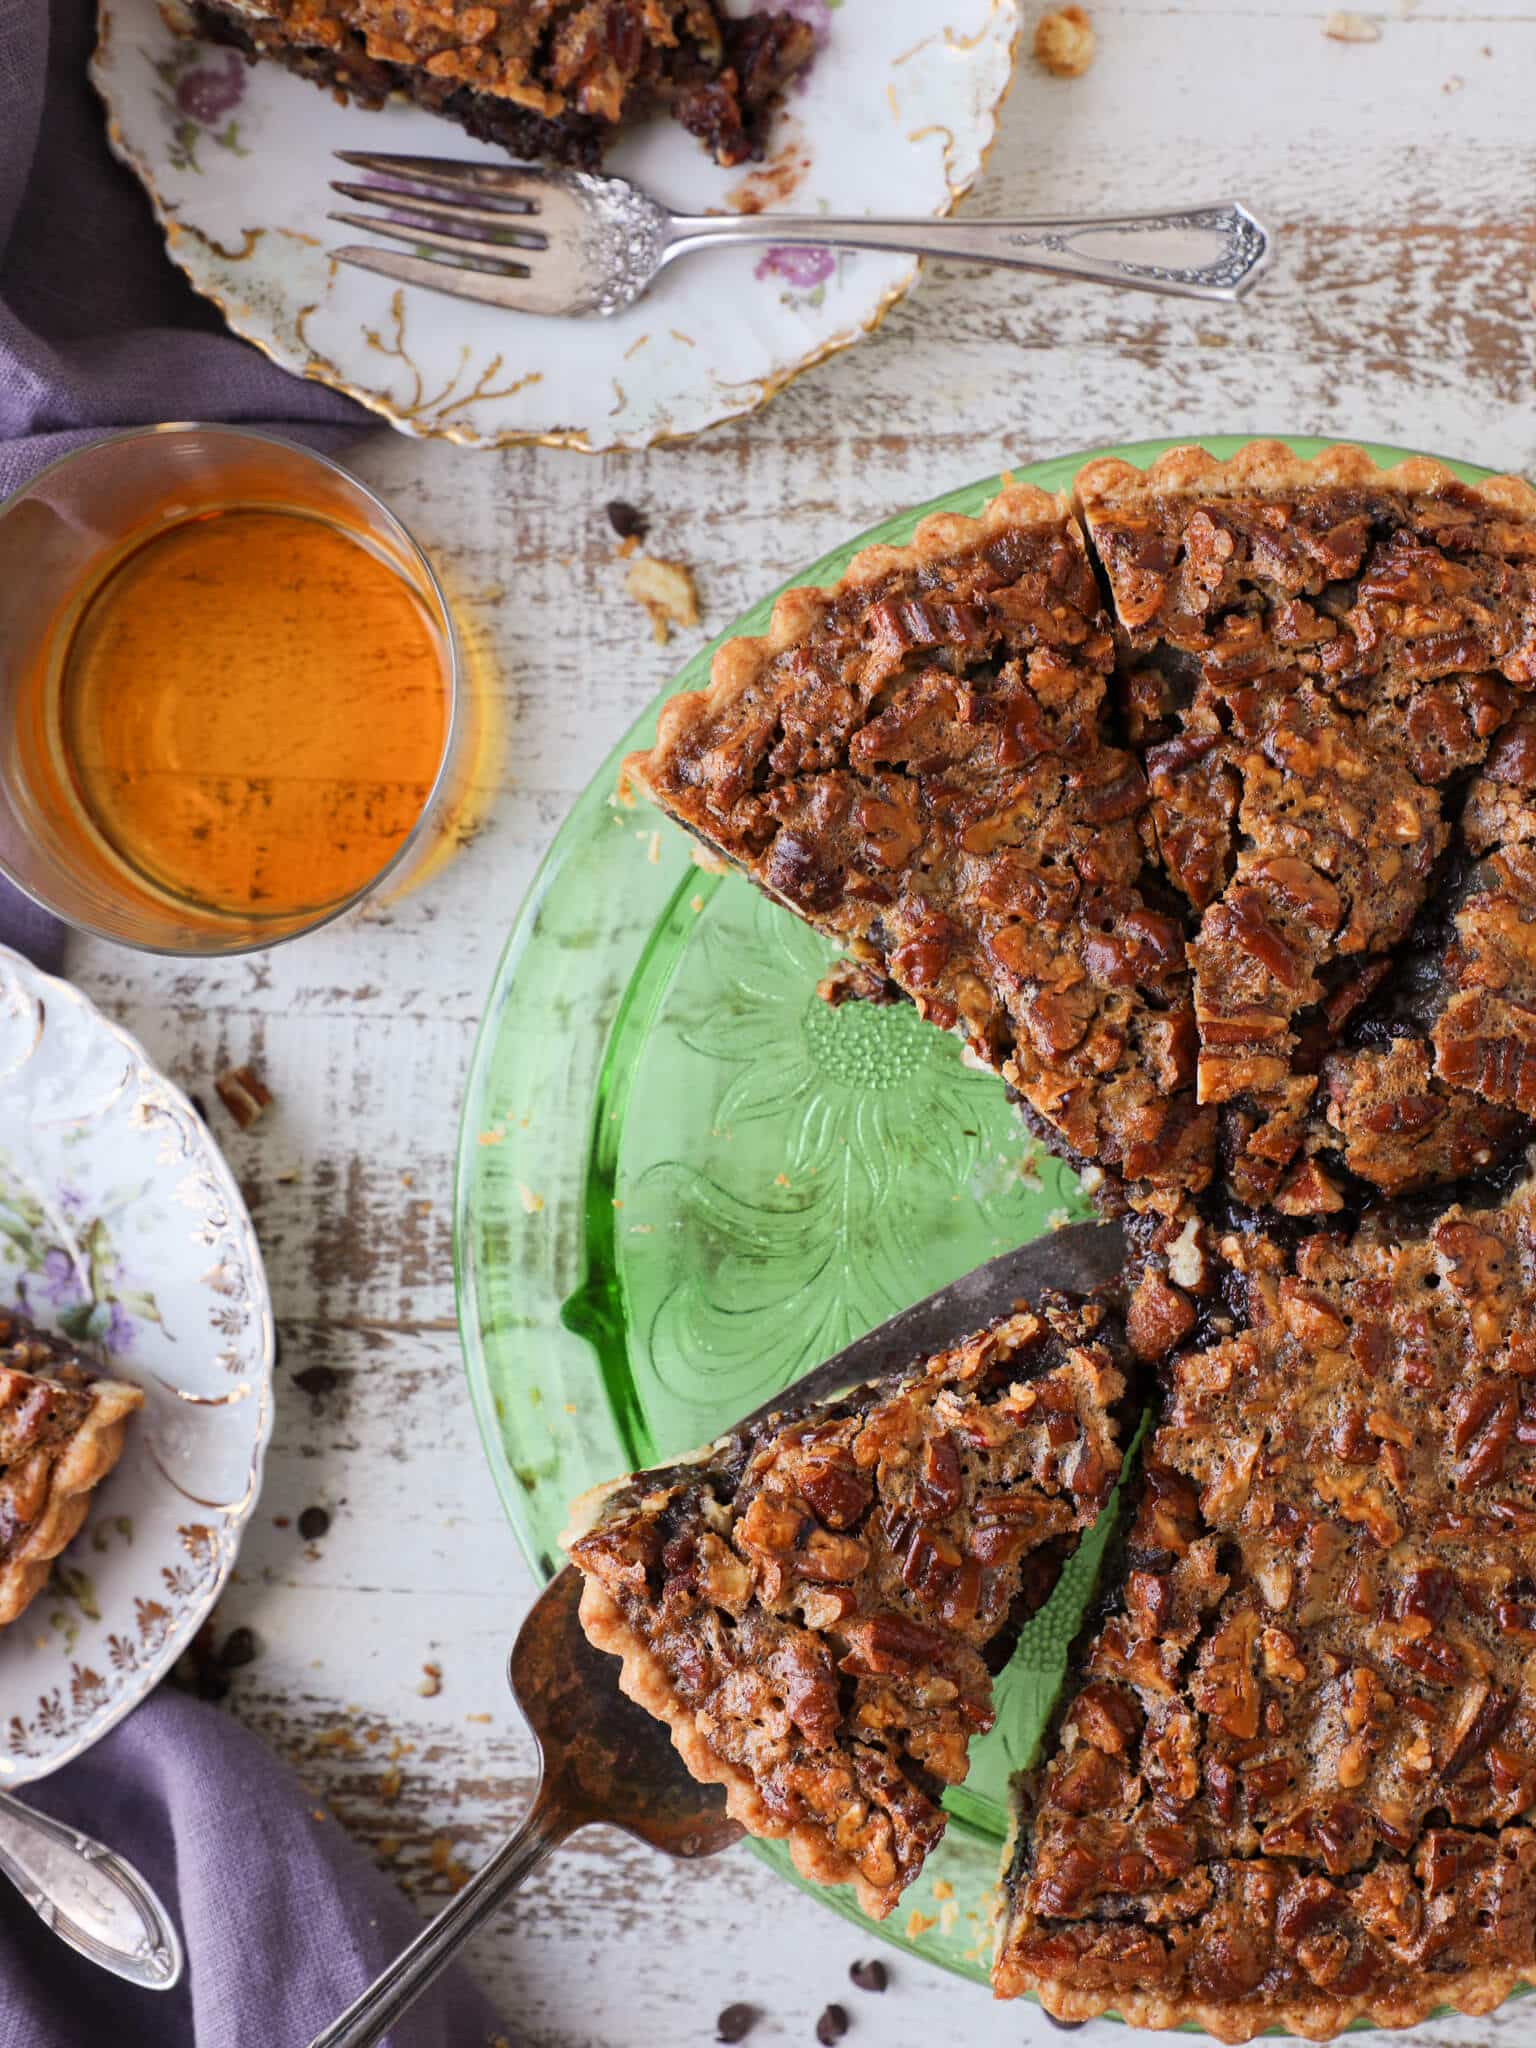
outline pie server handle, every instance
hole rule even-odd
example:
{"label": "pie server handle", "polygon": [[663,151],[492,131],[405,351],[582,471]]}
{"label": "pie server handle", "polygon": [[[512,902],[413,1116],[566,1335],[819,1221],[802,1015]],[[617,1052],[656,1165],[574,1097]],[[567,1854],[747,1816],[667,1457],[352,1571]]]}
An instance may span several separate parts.
{"label": "pie server handle", "polygon": [[75,1950],[114,1974],[146,1989],[168,1991],[179,1982],[183,1969],[183,1949],[170,1915],[146,1881],[127,1860],[89,1836],[34,1810],[8,1793],[0,1792],[0,1868],[46,1925]]}

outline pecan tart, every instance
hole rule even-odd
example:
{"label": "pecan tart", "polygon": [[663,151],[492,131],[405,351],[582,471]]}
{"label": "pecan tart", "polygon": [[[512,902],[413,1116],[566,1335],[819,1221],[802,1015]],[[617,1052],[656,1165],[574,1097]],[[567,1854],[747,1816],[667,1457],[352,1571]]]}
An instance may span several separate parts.
{"label": "pecan tart", "polygon": [[1536,1209],[1525,1191],[1495,1210],[1452,1208],[1416,1232],[1368,1222],[1350,1242],[1314,1234],[1288,1252],[1263,1231],[1229,1232],[1215,1248],[1232,1317],[1174,1362],[1110,1592],[1082,1650],[1047,1761],[1024,1785],[994,1983],[1003,1996],[1033,1990],[1056,2016],[1077,2021],[1108,2010],[1152,2027],[1194,2022],[1224,2041],[1242,2041],[1276,2023],[1321,2039],[1355,2019],[1406,2026],[1445,2004],[1482,2013],[1536,1968],[1536,1430]]}
{"label": "pecan tart", "polygon": [[45,1583],[53,1560],[75,1536],[85,1518],[91,1492],[119,1461],[129,1417],[141,1407],[144,1397],[136,1386],[104,1376],[87,1367],[63,1340],[36,1329],[15,1311],[0,1310],[0,1627],[17,1619]]}
{"label": "pecan tart", "polygon": [[763,130],[783,88],[811,60],[814,30],[790,13],[756,13],[733,19],[713,0],[423,0],[190,0],[191,14],[202,34],[256,57],[269,57],[365,106],[377,106],[397,92],[514,155],[596,169],[606,143],[636,114],[662,105],[725,166],[761,155]]}
{"label": "pecan tart", "polygon": [[586,1526],[567,1546],[585,1580],[580,1614],[591,1642],[623,1659],[623,1690],[671,1727],[674,1744],[697,1779],[724,1784],[730,1812],[751,1834],[786,1839],[799,1871],[816,1882],[852,1884],[865,1911],[885,1916],[943,1832],[942,1789],[965,1778],[970,1740],[992,1724],[992,1679],[1024,1614],[1046,1596],[1072,1535],[1090,1523],[1110,1495],[1120,1464],[1113,1410],[1124,1388],[1105,1311],[1061,1299],[1018,1313],[891,1381],[798,1414],[777,1414],[681,1464],[623,1481],[577,1505]]}
{"label": "pecan tart", "polygon": [[1010,487],[979,518],[925,520],[909,547],[860,554],[837,589],[781,597],[766,638],[732,641],[717,654],[709,688],[665,707],[655,747],[627,770],[672,815],[855,956],[829,994],[899,991],[997,1069],[1052,1147],[1099,1175],[1101,1200],[1174,1217],[1216,1188],[1243,1204],[1313,1217],[1489,1170],[1527,1143],[1536,1106],[1536,1027],[1521,993],[1536,971],[1527,918],[1536,731],[1522,709],[1536,680],[1536,490],[1511,477],[1469,486],[1427,459],[1380,472],[1359,449],[1336,448],[1306,463],[1277,443],[1254,443],[1227,462],[1181,448],[1144,473],[1118,461],[1088,464],[1075,483],[1081,526],[1063,500]]}

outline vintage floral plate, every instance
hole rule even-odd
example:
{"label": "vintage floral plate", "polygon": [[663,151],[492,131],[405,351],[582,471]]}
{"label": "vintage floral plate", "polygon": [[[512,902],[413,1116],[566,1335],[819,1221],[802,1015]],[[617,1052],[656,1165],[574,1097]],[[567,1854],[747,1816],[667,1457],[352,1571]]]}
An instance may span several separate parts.
{"label": "vintage floral plate", "polygon": [[[511,315],[336,266],[326,250],[349,235],[326,224],[335,149],[357,148],[507,160],[445,121],[401,103],[378,112],[339,106],[310,82],[174,33],[158,0],[101,0],[93,77],[107,105],[111,145],[146,185],[176,260],[237,330],[289,369],[346,390],[408,432],[485,446],[532,440],[593,450],[650,445],[753,410],[792,377],[871,330],[917,275],[914,259],[787,248],[709,252],[677,264],[637,305],[610,319],[568,320]],[[751,172],[720,170],[692,137],[664,118],[642,125],[612,152],[608,166],[679,209],[941,215],[976,179],[1011,75],[1020,0],[777,0],[815,24],[820,46],[811,70],[775,119],[768,162]]]}
{"label": "vintage floral plate", "polygon": [[[958,1042],[922,1023],[908,1006],[827,1008],[814,993],[831,949],[738,877],[711,876],[692,863],[689,839],[646,806],[626,807],[615,794],[622,755],[651,741],[660,700],[625,735],[562,826],[511,932],[480,1029],[461,1130],[455,1225],[460,1320],[470,1384],[494,1476],[534,1569],[553,1573],[569,1502],[593,1483],[694,1447],[853,1337],[996,1253],[1088,1210],[1071,1173],[1033,1146],[994,1079],[965,1067]],[[1008,1780],[1028,1759],[1057,1691],[1110,1519],[1107,1515],[1028,1628],[999,1685],[997,1727],[975,1747],[966,1785],[945,1795],[953,1819],[942,1845],[888,1922],[866,1923],[843,1887],[813,1892],[823,1904],[928,1959],[984,1982],[991,1951],[989,1908],[1006,1833]],[[907,542],[919,517],[938,510],[975,513],[1000,487],[995,476],[893,518],[809,566],[792,582],[831,585],[860,546]],[[1016,472],[1054,491],[1095,455],[1148,463],[1172,442],[1088,450]],[[718,641],[691,660],[673,688],[701,688]],[[777,592],[727,630],[761,634]],[[752,1845],[790,1879],[795,1874],[778,1844]],[[1203,442],[1226,457],[1243,436]],[[1381,464],[1408,451],[1369,446]],[[1303,456],[1325,444],[1292,439]]]}
{"label": "vintage floral plate", "polygon": [[119,1465],[94,1495],[85,1528],[56,1564],[48,1587],[0,1637],[0,1783],[16,1786],[53,1770],[86,1748],[150,1691],[185,1647],[223,1587],[256,1495],[271,1422],[273,1327],[261,1257],[234,1179],[188,1099],[150,1066],[141,1048],[74,989],[0,947],[0,1299],[69,1334],[87,1355],[146,1392]]}

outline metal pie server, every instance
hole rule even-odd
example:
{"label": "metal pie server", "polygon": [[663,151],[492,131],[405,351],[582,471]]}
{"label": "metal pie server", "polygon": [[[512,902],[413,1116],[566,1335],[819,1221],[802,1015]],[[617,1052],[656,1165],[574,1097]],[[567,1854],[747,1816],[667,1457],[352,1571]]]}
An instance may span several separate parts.
{"label": "metal pie server", "polygon": [[[616,1661],[588,1644],[578,1618],[581,1576],[569,1565],[553,1579],[523,1621],[509,1663],[511,1688],[538,1742],[543,1772],[531,1807],[521,1825],[434,1920],[310,2048],[373,2048],[501,1903],[568,1835],[593,1822],[616,1826],[670,1855],[691,1859],[712,1854],[738,1840],[743,1830],[725,1814],[723,1789],[700,1784],[688,1774],[664,1726],[618,1691]],[[1128,1254],[1118,1224],[1073,1224],[990,1262],[892,1318],[783,1390],[735,1426],[739,1430],[773,1415],[829,1399],[857,1385],[895,1375],[1051,1288],[1082,1295],[1114,1289]]]}
{"label": "metal pie server", "polygon": [[112,1973],[146,1989],[167,1991],[179,1982],[183,1969],[183,1950],[173,1922],[150,1886],[127,1860],[91,1837],[32,1809],[8,1793],[0,1792],[0,1868],[46,1925],[68,1945]]}

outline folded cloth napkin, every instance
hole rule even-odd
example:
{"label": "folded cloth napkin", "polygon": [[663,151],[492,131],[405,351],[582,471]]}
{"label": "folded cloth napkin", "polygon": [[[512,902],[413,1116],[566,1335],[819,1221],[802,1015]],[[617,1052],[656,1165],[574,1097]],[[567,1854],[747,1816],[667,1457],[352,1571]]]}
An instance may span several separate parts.
{"label": "folded cloth napkin", "polygon": [[[0,2048],[304,2048],[419,1929],[419,1916],[296,1779],[225,1713],[164,1688],[86,1755],[25,1792],[29,1802],[122,1850],[145,1875],[175,1917],[188,1952],[187,1976],[174,1994],[141,1992],[104,1973],[54,1939],[0,1879]],[[91,0],[0,0],[0,498],[54,458],[112,428],[178,418],[254,421],[328,449],[354,435],[366,417],[348,400],[286,374],[228,332],[170,264],[144,195],[106,150],[102,112],[85,73],[96,12]],[[393,2048],[482,2048],[501,2037],[494,2012],[463,1972],[451,1972],[389,2036]],[[54,970],[62,952],[61,928],[0,880],[0,939]]]}
{"label": "folded cloth napkin", "polygon": [[[128,1853],[177,1920],[189,1961],[182,1984],[171,1994],[140,1990],[110,1976],[48,1935],[12,1888],[0,1881],[0,2048],[285,2048],[304,2048],[420,1928],[419,1917],[292,1775],[226,1713],[164,1687],[84,1757],[23,1793],[30,1803]],[[461,1971],[445,1977],[387,2037],[393,2048],[509,2048],[491,2009]]]}

